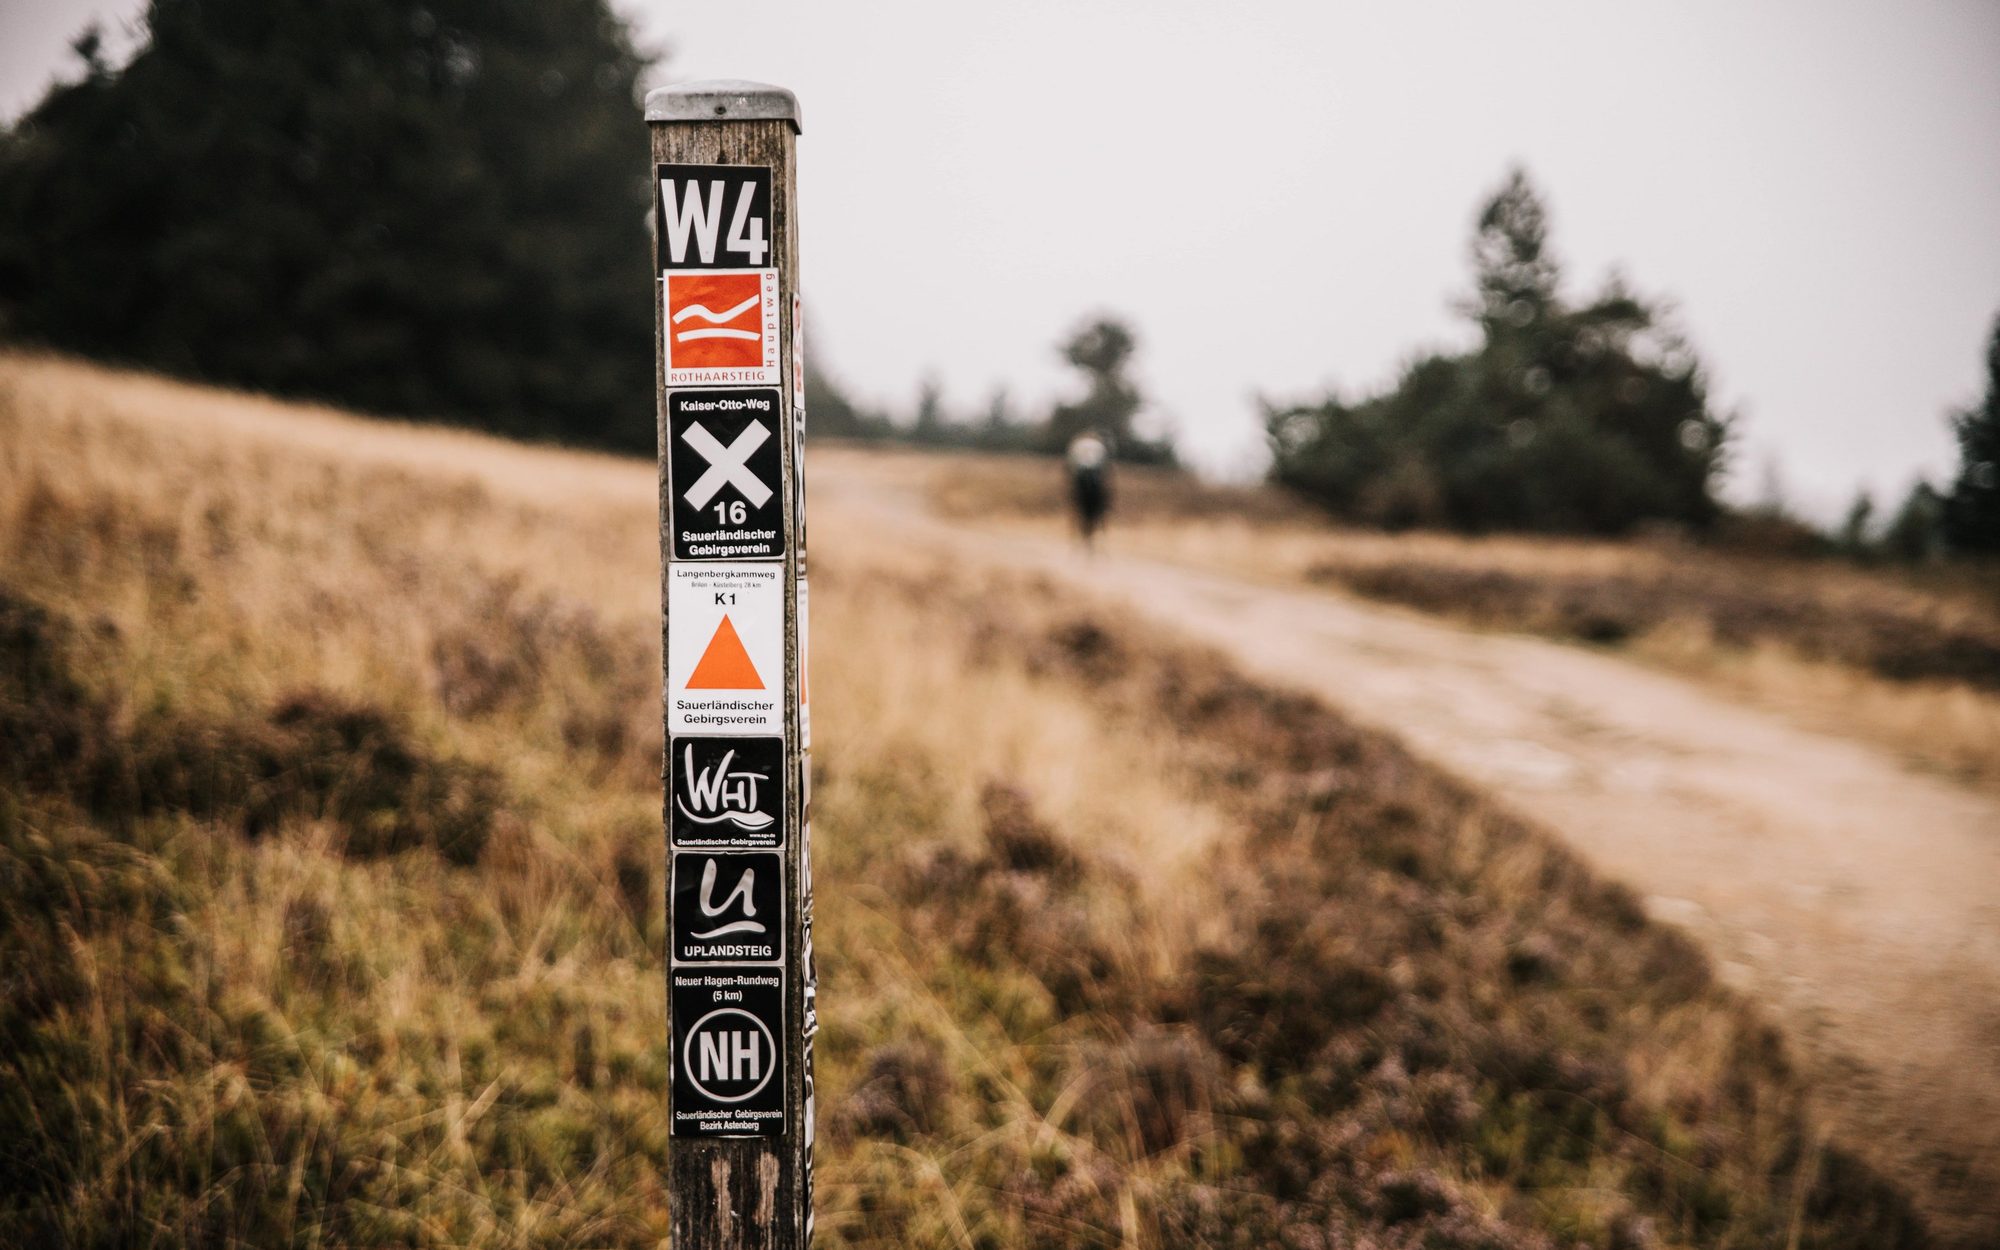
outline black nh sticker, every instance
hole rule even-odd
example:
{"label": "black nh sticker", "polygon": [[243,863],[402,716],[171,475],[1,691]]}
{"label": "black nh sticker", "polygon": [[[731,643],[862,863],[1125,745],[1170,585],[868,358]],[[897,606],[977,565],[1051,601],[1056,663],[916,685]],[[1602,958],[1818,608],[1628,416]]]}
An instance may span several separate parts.
{"label": "black nh sticker", "polygon": [[778,1136],[784,1133],[786,1082],[783,1042],[783,975],[780,969],[675,969],[670,976],[673,1051],[672,1132],[675,1136]]}

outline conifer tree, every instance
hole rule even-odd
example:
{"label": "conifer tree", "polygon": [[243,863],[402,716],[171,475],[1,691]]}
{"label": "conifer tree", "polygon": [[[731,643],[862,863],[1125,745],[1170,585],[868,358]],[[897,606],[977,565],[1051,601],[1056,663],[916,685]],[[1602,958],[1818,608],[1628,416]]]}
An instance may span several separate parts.
{"label": "conifer tree", "polygon": [[1945,537],[1952,547],[1962,551],[1988,553],[2000,552],[2000,317],[1996,317],[1986,353],[1987,376],[1985,396],[1981,404],[1957,415],[1953,423],[1960,454],[1959,470],[1943,509]]}
{"label": "conifer tree", "polygon": [[647,138],[634,87],[646,60],[604,0],[151,0],[142,50],[120,70],[106,65],[87,38],[82,78],[58,86],[0,137],[0,334],[234,385],[536,436],[646,450],[653,445]]}
{"label": "conifer tree", "polygon": [[1367,524],[1614,534],[1652,520],[1702,527],[1718,515],[1712,487],[1722,462],[1728,424],[1710,411],[1699,363],[1656,311],[1615,277],[1587,304],[1573,305],[1561,296],[1561,270],[1550,248],[1547,207],[1525,174],[1516,169],[1479,209],[1471,244],[1473,293],[1460,307],[1480,327],[1481,344],[1469,354],[1431,354],[1414,361],[1390,391],[1350,403],[1336,396],[1266,411],[1274,479],[1346,518]]}
{"label": "conifer tree", "polygon": [[1088,388],[1082,400],[1055,405],[1042,432],[1046,451],[1062,452],[1077,435],[1093,431],[1107,440],[1116,458],[1146,463],[1173,463],[1174,455],[1170,441],[1146,441],[1133,428],[1133,422],[1146,400],[1127,372],[1138,343],[1136,334],[1121,318],[1100,316],[1081,325],[1059,348],[1064,359],[1086,377]]}

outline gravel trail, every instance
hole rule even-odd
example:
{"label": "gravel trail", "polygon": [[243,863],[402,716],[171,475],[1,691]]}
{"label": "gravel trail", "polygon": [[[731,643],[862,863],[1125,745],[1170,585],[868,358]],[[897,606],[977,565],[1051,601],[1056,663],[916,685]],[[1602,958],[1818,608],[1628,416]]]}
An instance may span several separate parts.
{"label": "gravel trail", "polygon": [[1087,556],[1072,544],[945,523],[927,515],[908,478],[890,479],[877,459],[836,453],[815,458],[809,470],[816,504],[902,541],[947,545],[961,557],[1037,570],[1226,651],[1250,676],[1313,693],[1357,720],[1386,730],[1552,829],[1607,874],[1639,890],[1654,917],[1683,927],[1709,950],[1723,978],[1768,1007],[1792,1035],[1822,1094],[1833,1132],[1911,1183],[1947,1244],[2000,1245],[2000,801],[1910,769],[1865,744],[1809,731],[1686,682],[1595,650],[1533,638],[1476,632],[1329,591],[1264,585],[1219,573],[1110,553]]}

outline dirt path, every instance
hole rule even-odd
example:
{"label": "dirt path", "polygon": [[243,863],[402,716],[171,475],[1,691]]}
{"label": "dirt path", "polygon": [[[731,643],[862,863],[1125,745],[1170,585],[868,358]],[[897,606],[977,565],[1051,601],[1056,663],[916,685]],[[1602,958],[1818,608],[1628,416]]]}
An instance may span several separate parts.
{"label": "dirt path", "polygon": [[[1784,1021],[1817,1079],[1837,1133],[1910,1182],[1950,1244],[2000,1246],[2000,802],[1907,770],[1872,748],[1795,727],[1672,678],[1582,647],[1467,631],[1330,592],[1285,588],[1131,557],[1086,558],[1066,544],[950,526],[925,514],[908,460],[827,450],[809,456],[816,533],[834,537],[842,524],[875,529],[882,542],[942,544],[966,558],[1037,569],[1221,647],[1254,676],[1314,693],[1359,720],[1385,729],[1555,830],[1607,873],[1641,890],[1655,916],[1684,927],[1710,949],[1724,975]],[[0,353],[0,380],[57,405],[84,400],[135,422],[260,438],[425,473],[469,476],[497,493],[543,506],[601,505],[649,509],[657,481],[646,463],[507,444],[451,431],[397,427],[47,359]]]}
{"label": "dirt path", "polygon": [[1066,544],[948,525],[927,516],[907,482],[893,486],[868,459],[830,454],[811,466],[816,504],[894,525],[898,539],[948,544],[967,557],[1040,570],[1225,649],[1252,675],[1318,694],[1358,720],[1386,729],[1556,831],[1607,873],[1642,891],[1654,916],[1683,927],[1706,945],[1726,979],[1776,1013],[1800,1044],[1838,1134],[1911,1182],[1950,1242],[2000,1245],[2000,802],[1906,769],[1862,744],[1808,732],[1675,679],[1594,651],[1530,638],[1477,633],[1329,592],[1274,587],[1137,558],[1085,555]]}

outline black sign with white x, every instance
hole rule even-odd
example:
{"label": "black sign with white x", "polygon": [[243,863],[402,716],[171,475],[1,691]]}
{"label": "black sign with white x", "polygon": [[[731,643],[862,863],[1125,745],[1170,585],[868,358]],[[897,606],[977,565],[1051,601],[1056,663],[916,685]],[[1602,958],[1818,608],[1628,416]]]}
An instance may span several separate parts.
{"label": "black sign with white x", "polygon": [[785,412],[778,389],[705,389],[673,391],[668,396],[673,544],[675,559],[781,558],[785,550],[784,498],[780,441]]}

